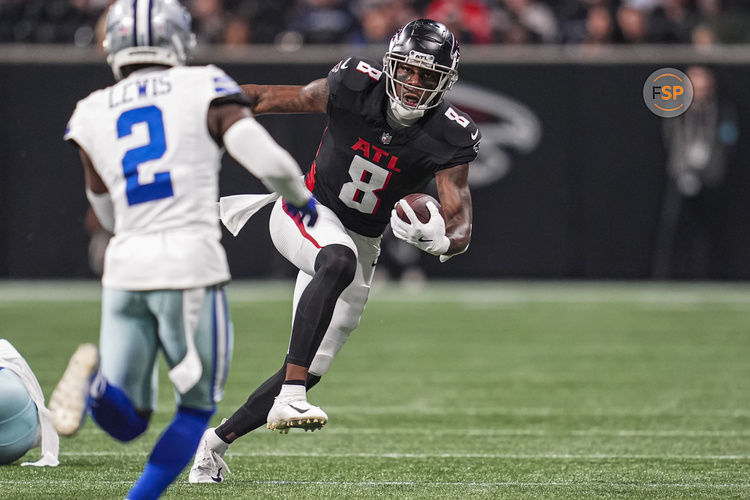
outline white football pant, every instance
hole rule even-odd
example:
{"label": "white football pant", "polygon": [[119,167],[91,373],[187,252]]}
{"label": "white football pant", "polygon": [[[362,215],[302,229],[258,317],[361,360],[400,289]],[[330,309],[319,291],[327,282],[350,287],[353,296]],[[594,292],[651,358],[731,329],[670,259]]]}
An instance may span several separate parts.
{"label": "white football pant", "polygon": [[282,209],[282,200],[278,199],[275,203],[270,216],[269,227],[272,240],[278,251],[300,270],[298,274],[294,292],[293,315],[296,310],[301,294],[313,278],[315,261],[320,250],[327,245],[340,244],[352,249],[357,257],[357,268],[353,282],[343,291],[336,304],[331,322],[311,364],[308,372],[314,375],[321,376],[327,372],[335,356],[346,341],[349,335],[358,325],[368,297],[380,248],[381,237],[366,237],[345,229],[343,225],[337,217],[328,207],[318,204],[318,218],[315,226],[310,227],[305,223],[299,225]]}

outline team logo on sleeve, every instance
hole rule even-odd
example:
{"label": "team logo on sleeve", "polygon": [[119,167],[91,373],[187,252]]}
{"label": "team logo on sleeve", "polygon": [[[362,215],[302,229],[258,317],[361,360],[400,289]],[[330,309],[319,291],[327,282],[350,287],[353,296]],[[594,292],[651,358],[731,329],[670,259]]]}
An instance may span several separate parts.
{"label": "team logo on sleeve", "polygon": [[351,58],[351,57],[344,60],[340,61],[332,68],[330,72],[333,73],[337,72],[340,70],[346,69]]}
{"label": "team logo on sleeve", "polygon": [[221,76],[213,78],[214,85],[214,89],[217,94],[228,95],[230,94],[241,93],[241,89],[235,81],[230,77],[226,75]]}

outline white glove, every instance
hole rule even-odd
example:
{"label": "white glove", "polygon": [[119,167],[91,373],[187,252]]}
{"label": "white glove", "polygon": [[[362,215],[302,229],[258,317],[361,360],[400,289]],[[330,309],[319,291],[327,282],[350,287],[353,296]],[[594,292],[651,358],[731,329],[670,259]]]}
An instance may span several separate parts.
{"label": "white glove", "polygon": [[428,202],[426,205],[431,215],[429,221],[425,223],[420,222],[413,210],[404,200],[400,200],[399,203],[411,222],[406,222],[399,218],[395,209],[392,210],[390,223],[393,233],[397,238],[407,242],[415,246],[421,250],[434,255],[441,255],[448,251],[451,242],[445,234],[445,222],[434,203]]}

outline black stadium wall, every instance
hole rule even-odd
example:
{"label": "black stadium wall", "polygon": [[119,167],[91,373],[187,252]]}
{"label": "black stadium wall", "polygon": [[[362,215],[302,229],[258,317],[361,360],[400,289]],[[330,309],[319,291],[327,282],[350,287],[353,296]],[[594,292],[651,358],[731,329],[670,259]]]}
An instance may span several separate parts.
{"label": "black stadium wall", "polygon": [[[674,62],[665,57],[630,57],[615,61],[600,59],[589,61],[567,57],[494,58],[477,54],[462,61],[459,83],[448,98],[473,116],[484,133],[479,160],[472,166],[471,179],[474,214],[473,239],[468,253],[442,265],[432,256],[421,255],[421,265],[430,276],[455,278],[644,279],[651,278],[659,220],[666,179],[662,120],[647,110],[641,94],[645,80],[655,69],[671,66],[683,69],[692,61],[691,54]],[[76,151],[62,140],[66,122],[77,101],[93,90],[113,83],[109,68],[95,57],[62,61],[38,56],[0,59],[0,258],[0,278],[92,278],[87,259],[88,236],[83,223],[86,210],[82,172]],[[750,82],[750,65],[732,60],[709,61],[716,72],[722,95],[738,109],[740,138],[729,159],[727,177],[713,212],[715,233],[709,278],[734,280],[750,278],[750,140],[750,100],[746,97]],[[292,267],[277,254],[267,233],[268,207],[235,238],[225,231],[224,239],[234,278],[289,277]],[[228,58],[217,63],[240,83],[302,84],[325,75],[338,58],[336,54],[316,60],[298,56],[295,63],[284,62],[283,53],[275,61]],[[306,170],[314,156],[325,121],[322,115],[262,116],[259,119]],[[221,181],[222,195],[264,191],[262,185],[226,156]],[[199,62],[215,61],[205,56]]]}

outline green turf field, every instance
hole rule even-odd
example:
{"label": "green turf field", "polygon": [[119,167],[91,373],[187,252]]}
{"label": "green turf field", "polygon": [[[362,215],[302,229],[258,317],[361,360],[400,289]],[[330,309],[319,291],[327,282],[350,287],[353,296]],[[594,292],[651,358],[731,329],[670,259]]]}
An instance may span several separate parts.
{"label": "green turf field", "polygon": [[[232,472],[222,485],[188,485],[186,471],[168,491],[165,498],[280,498],[313,499],[348,498],[558,498],[750,498],[750,285],[499,283],[426,284],[423,288],[382,287],[374,290],[362,323],[309,400],[327,410],[331,421],[321,432],[281,435],[261,428],[235,443],[226,456]],[[88,421],[76,437],[61,439],[60,467],[43,469],[0,466],[0,499],[122,499],[137,476],[158,433],[172,417],[172,394],[163,369],[160,407],[148,433],[129,445],[117,444]],[[76,344],[97,339],[99,318],[98,288],[89,284],[0,283],[0,337],[6,337],[26,356],[48,397]],[[228,289],[235,329],[235,353],[225,397],[214,420],[229,415],[258,383],[280,366],[288,341],[291,284],[235,284]],[[24,458],[37,459],[37,449]]]}

